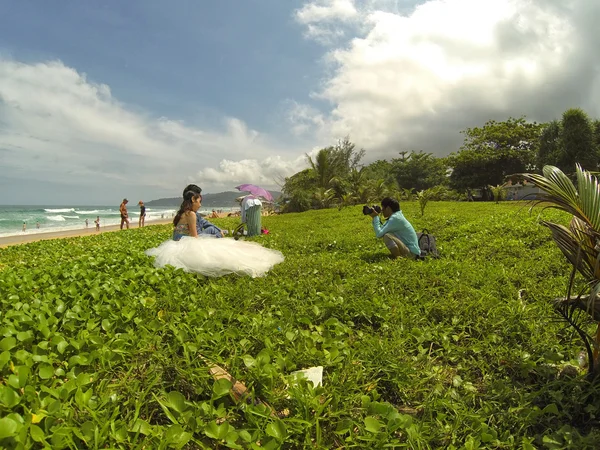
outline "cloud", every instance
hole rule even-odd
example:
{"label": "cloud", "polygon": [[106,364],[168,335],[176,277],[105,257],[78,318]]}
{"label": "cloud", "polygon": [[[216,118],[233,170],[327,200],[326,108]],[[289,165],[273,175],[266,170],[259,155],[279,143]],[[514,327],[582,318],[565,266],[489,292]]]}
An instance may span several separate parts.
{"label": "cloud", "polygon": [[[302,150],[275,144],[270,137],[248,128],[244,122],[236,118],[224,118],[222,130],[204,129],[182,121],[141,113],[117,100],[107,85],[88,80],[86,76],[58,61],[30,64],[0,58],[0,179],[34,180],[38,183],[67,183],[77,187],[93,185],[98,189],[104,188],[130,190],[133,186],[158,192],[178,192],[189,177],[199,172],[209,174],[205,180],[199,179],[206,191],[223,188],[230,189],[238,183],[260,180],[263,184],[274,184],[276,176],[288,174]],[[84,196],[80,189],[75,189],[72,196]],[[219,171],[226,170],[227,177],[219,175]],[[0,197],[0,203],[13,200]]]}
{"label": "cloud", "polygon": [[356,1],[353,5],[356,14],[342,16],[339,25],[334,19],[334,2],[308,2],[295,15],[299,23],[346,35],[344,42],[330,45],[325,54],[326,66],[323,83],[313,96],[330,104],[331,108],[325,113],[312,113],[312,117],[318,117],[318,126],[332,138],[348,135],[359,145],[368,149],[367,159],[392,157],[402,150],[423,150],[442,155],[457,150],[462,139],[459,131],[468,127],[477,126],[492,118],[504,120],[510,116],[527,115],[531,120],[546,121],[558,117],[569,107],[583,107],[593,116],[599,114],[600,86],[600,56],[594,49],[600,34],[592,18],[600,15],[600,4],[593,0],[575,0],[570,2],[526,0],[429,0],[401,13],[390,1]]}
{"label": "cloud", "polygon": [[313,133],[318,135],[322,134],[326,124],[325,118],[319,110],[311,105],[299,103],[289,99],[286,103],[287,111],[287,120],[290,126],[290,130],[293,134],[299,136],[306,135]]}
{"label": "cloud", "polygon": [[201,170],[196,174],[196,178],[211,183],[222,185],[230,185],[232,180],[237,180],[241,183],[245,183],[258,184],[267,187],[276,187],[281,185],[285,177],[292,175],[307,166],[307,162],[304,154],[292,160],[284,160],[279,156],[268,157],[261,160],[253,159],[245,159],[237,161],[227,160],[222,160],[219,164],[218,168],[209,168]]}
{"label": "cloud", "polygon": [[299,22],[305,24],[309,24],[317,22],[347,20],[355,18],[358,14],[353,0],[317,0],[319,1],[310,2],[306,4],[300,9],[296,11],[296,17]]}
{"label": "cloud", "polygon": [[346,32],[339,25],[346,22],[352,23],[359,15],[353,0],[317,0],[306,4],[295,13],[296,20],[300,23],[306,26],[305,36],[326,45],[334,42],[344,37]]}

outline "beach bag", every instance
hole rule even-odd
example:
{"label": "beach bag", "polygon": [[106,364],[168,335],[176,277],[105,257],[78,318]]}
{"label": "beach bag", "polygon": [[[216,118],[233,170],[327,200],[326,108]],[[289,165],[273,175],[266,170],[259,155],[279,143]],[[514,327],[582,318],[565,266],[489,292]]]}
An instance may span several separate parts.
{"label": "beach bag", "polygon": [[436,239],[433,235],[429,233],[427,229],[424,229],[421,233],[417,233],[418,240],[418,244],[421,250],[420,259],[424,259],[427,257],[438,258],[440,257],[439,252],[436,245]]}

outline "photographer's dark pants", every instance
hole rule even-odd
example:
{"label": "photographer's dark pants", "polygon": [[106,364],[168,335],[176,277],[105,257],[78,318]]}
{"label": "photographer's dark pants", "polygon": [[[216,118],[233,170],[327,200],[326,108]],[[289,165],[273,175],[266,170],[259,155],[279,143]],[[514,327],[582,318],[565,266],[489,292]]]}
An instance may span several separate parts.
{"label": "photographer's dark pants", "polygon": [[394,257],[403,257],[411,259],[415,259],[416,257],[401,240],[391,233],[388,233],[384,235],[383,239],[386,246]]}

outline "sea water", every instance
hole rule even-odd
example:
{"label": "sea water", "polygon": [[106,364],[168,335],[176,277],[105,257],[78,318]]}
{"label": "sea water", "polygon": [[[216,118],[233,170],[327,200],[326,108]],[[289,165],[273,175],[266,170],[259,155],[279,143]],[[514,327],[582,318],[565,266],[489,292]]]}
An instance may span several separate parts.
{"label": "sea water", "polygon": [[[13,205],[5,206],[0,205],[0,237],[70,230],[86,229],[85,221],[88,220],[88,228],[95,229],[96,216],[100,217],[101,230],[104,226],[117,225],[121,223],[119,208],[114,206],[32,206]],[[178,208],[170,207],[146,207],[146,225],[156,220],[173,218]],[[130,227],[137,227],[140,213],[139,206],[128,207]],[[208,209],[200,209],[201,213],[208,214],[214,209],[228,210],[231,208],[222,208],[212,207]],[[24,222],[27,230],[22,231]]]}

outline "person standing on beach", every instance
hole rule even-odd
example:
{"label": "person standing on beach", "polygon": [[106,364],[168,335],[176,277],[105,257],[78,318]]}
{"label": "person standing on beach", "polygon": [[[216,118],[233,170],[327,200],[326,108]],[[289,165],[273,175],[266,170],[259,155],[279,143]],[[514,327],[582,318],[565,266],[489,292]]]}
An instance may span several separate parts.
{"label": "person standing on beach", "polygon": [[39,221],[37,222],[36,223],[36,228],[39,229],[40,227]]}
{"label": "person standing on beach", "polygon": [[146,208],[143,201],[141,199],[138,203],[138,204],[140,207],[140,214],[138,227],[144,227],[145,224]]}
{"label": "person standing on beach", "polygon": [[126,224],[126,228],[129,229],[129,221],[127,207],[128,199],[124,198],[120,206],[120,210],[121,218],[120,229],[122,230],[123,229],[123,225]]}
{"label": "person standing on beach", "polygon": [[24,220],[22,227],[22,232],[25,232],[26,230],[26,223]]}
{"label": "person standing on beach", "polygon": [[99,232],[100,230],[100,219],[98,215],[97,218],[94,222],[96,226],[96,231]]}
{"label": "person standing on beach", "polygon": [[89,224],[88,221],[88,220],[86,217],[85,221],[85,225],[87,229]]}

